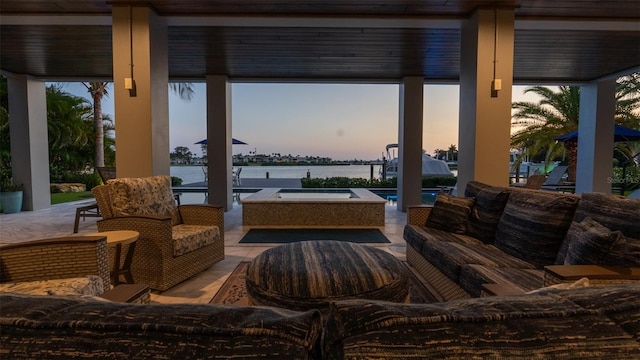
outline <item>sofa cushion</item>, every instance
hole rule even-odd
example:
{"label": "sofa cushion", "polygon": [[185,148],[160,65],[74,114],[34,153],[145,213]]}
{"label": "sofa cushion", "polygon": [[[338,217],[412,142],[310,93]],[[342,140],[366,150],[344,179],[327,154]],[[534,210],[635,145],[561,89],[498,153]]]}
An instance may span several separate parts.
{"label": "sofa cushion", "polygon": [[269,358],[292,359],[310,359],[318,347],[322,326],[321,317],[318,311],[297,312],[274,308],[228,306],[204,304],[130,304],[110,302],[94,302],[55,297],[0,295],[2,310],[0,318],[2,349],[6,358],[19,357],[39,359],[62,359],[79,358],[116,359],[265,359]]}
{"label": "sofa cushion", "polygon": [[[632,243],[636,240],[640,239],[640,199],[631,199],[613,195],[609,195],[598,193],[586,193],[582,194],[573,219],[574,222],[582,222],[585,218],[590,217],[607,228],[614,231],[621,231],[627,240]],[[557,255],[555,263],[563,265],[569,245],[571,239],[565,239]]]}
{"label": "sofa cushion", "polygon": [[446,231],[419,225],[411,225],[409,224],[404,227],[403,237],[407,243],[413,247],[417,252],[421,253],[424,242],[435,241],[439,241],[469,244],[482,244],[482,242],[472,237],[462,234],[457,234]]}
{"label": "sofa cushion", "polygon": [[164,175],[162,176],[157,176],[138,178],[120,178],[112,179],[107,182],[109,189],[109,195],[111,202],[111,209],[114,216],[135,215],[170,216],[172,219],[172,225],[180,224],[180,217],[171,188],[171,177]]}
{"label": "sofa cushion", "polygon": [[38,295],[60,296],[81,295],[98,296],[104,292],[103,279],[95,275],[88,275],[86,277],[68,278],[22,282],[8,283],[0,283],[0,292],[17,293],[23,294]]}
{"label": "sofa cushion", "polygon": [[558,359],[634,359],[640,356],[639,337],[634,337],[634,329],[640,321],[629,321],[630,317],[637,320],[640,313],[640,285],[634,286],[599,287],[570,290],[548,290],[536,295],[500,296],[462,300],[433,304],[394,304],[359,300],[343,301],[332,304],[323,341],[325,359],[477,359],[484,358],[507,359],[549,358]]}
{"label": "sofa cushion", "polygon": [[438,194],[434,205],[426,221],[426,226],[459,234],[465,234],[470,211],[474,202],[474,198],[457,197],[446,194]]}
{"label": "sofa cushion", "polygon": [[597,222],[588,216],[581,222],[573,222],[566,236],[569,245],[564,265],[597,265],[620,266],[624,265],[624,255],[626,247],[626,241],[624,235],[619,231],[612,231]]}
{"label": "sofa cushion", "polygon": [[573,218],[579,197],[571,194],[560,194],[555,192],[522,190],[513,190],[510,194],[502,216],[497,228],[495,245],[505,252],[528,262],[539,268],[555,263],[556,257]]}
{"label": "sofa cushion", "polygon": [[424,258],[449,278],[457,283],[459,279],[461,268],[467,264],[477,264],[492,267],[502,267],[532,269],[532,265],[522,260],[504,253],[493,245],[482,244],[478,245],[438,241],[430,241],[424,243],[421,254]]}
{"label": "sofa cushion", "polygon": [[174,256],[179,256],[201,248],[207,245],[213,244],[216,240],[220,238],[220,229],[216,226],[192,225],[180,224],[172,227],[172,238],[174,245]]}
{"label": "sofa cushion", "polygon": [[474,181],[470,181],[467,185],[464,196],[476,198],[470,213],[467,228],[467,234],[481,240],[485,243],[494,244],[496,230],[508,199],[509,193],[507,189],[499,187],[490,186]]}
{"label": "sofa cushion", "polygon": [[482,284],[510,284],[524,292],[539,288],[544,285],[543,275],[545,270],[533,269],[523,269],[499,267],[499,268],[473,264],[462,266],[460,275],[459,284],[465,291],[473,297],[480,297],[482,292]]}

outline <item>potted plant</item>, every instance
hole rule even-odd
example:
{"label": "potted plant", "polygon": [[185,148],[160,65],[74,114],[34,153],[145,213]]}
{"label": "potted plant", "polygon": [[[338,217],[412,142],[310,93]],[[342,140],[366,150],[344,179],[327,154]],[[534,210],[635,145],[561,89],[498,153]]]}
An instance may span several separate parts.
{"label": "potted plant", "polygon": [[22,184],[15,184],[9,179],[2,179],[0,182],[0,205],[4,214],[20,212],[22,208],[23,198],[23,188]]}

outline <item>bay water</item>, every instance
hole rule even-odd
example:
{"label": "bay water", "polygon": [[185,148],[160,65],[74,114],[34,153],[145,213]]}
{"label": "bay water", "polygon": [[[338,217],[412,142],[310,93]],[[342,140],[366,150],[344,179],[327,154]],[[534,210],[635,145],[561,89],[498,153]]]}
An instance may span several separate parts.
{"label": "bay water", "polygon": [[[353,178],[361,178],[370,179],[372,165],[309,165],[307,166],[242,166],[241,178],[282,178],[294,178],[298,179],[307,177],[307,171],[311,178],[344,177]],[[172,176],[178,177],[182,179],[184,184],[186,184],[204,181],[204,174],[202,166],[171,166],[170,171]],[[380,165],[373,165],[373,174],[374,178],[379,178]]]}

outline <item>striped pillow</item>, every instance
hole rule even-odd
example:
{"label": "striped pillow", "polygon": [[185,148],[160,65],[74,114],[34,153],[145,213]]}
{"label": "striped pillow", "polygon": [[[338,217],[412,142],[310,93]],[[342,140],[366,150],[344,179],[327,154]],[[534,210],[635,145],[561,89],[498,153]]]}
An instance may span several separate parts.
{"label": "striped pillow", "polygon": [[619,231],[612,231],[597,222],[588,216],[580,223],[573,222],[567,234],[566,239],[570,240],[567,255],[564,262],[565,265],[598,265],[613,266],[624,265],[625,239],[624,235]]}
{"label": "striped pillow", "polygon": [[555,263],[556,257],[562,243],[573,218],[579,197],[571,194],[561,194],[553,192],[524,190],[513,190],[510,194],[496,232],[495,246],[507,253],[526,261],[539,268]]}
{"label": "striped pillow", "polygon": [[471,210],[466,233],[471,236],[488,244],[493,244],[497,227],[508,199],[509,193],[505,188],[490,186],[477,186],[478,182],[470,182],[467,186],[465,192],[465,196],[475,198],[475,202]]}
{"label": "striped pillow", "polygon": [[[585,218],[589,217],[596,221],[608,229],[620,231],[625,237],[629,247],[630,239],[634,239],[639,242],[640,236],[640,199],[631,199],[613,195],[608,195],[600,193],[583,193],[577,207],[573,221],[576,222],[582,222]],[[569,239],[565,239],[559,252],[556,259],[556,264],[563,264],[570,244]]]}
{"label": "striped pillow", "polygon": [[446,194],[438,194],[434,206],[429,215],[425,226],[459,234],[465,234],[470,212],[474,202],[474,198],[457,197]]}

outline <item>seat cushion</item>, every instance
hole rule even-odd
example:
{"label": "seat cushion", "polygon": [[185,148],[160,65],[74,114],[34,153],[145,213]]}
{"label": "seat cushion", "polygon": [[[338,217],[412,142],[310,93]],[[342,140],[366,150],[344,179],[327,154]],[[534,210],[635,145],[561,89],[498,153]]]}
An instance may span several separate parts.
{"label": "seat cushion", "polygon": [[172,237],[174,245],[174,256],[179,256],[211,244],[220,238],[220,229],[216,226],[192,225],[180,224],[172,227]]}
{"label": "seat cushion", "polygon": [[573,218],[579,197],[571,194],[561,194],[553,192],[513,189],[510,194],[496,232],[495,245],[506,253],[529,262],[539,268],[555,263],[558,252]]}
{"label": "seat cushion", "polygon": [[108,180],[109,191],[111,203],[111,209],[114,216],[135,215],[171,216],[173,226],[181,222],[173,194],[171,188],[171,177],[164,175],[160,176],[156,176],[139,178],[119,178]]}
{"label": "seat cushion", "polygon": [[[573,219],[574,222],[582,222],[585,218],[590,217],[605,227],[613,231],[621,231],[629,243],[640,242],[640,199],[631,199],[613,195],[609,195],[598,193],[585,193],[582,194]],[[557,255],[555,263],[563,265],[571,239],[566,237]]]}
{"label": "seat cushion", "polygon": [[467,293],[474,297],[481,297],[482,284],[510,284],[520,289],[525,292],[542,287],[544,284],[543,278],[544,270],[536,269],[498,268],[472,264],[470,265],[464,265],[461,270],[459,284]]}
{"label": "seat cushion", "polygon": [[474,181],[470,181],[467,185],[464,196],[476,198],[470,213],[466,233],[488,244],[494,244],[497,227],[507,202],[509,195],[508,189],[499,187],[490,186]]}
{"label": "seat cushion", "polygon": [[419,225],[411,225],[409,224],[405,226],[403,237],[409,245],[411,245],[416,251],[420,253],[425,242],[432,241],[439,241],[468,244],[482,244],[482,242],[472,237],[462,234],[456,234],[446,231]]}
{"label": "seat cushion", "polygon": [[449,278],[455,282],[459,282],[459,278],[462,266],[469,264],[476,264],[491,267],[501,267],[514,268],[533,269],[532,265],[516,257],[508,255],[492,245],[483,244],[479,245],[463,244],[439,241],[430,241],[424,243],[421,254],[424,258]]}
{"label": "seat cushion", "polygon": [[73,295],[82,295],[97,296],[103,293],[104,289],[103,284],[103,279],[95,275],[89,275],[84,277],[57,279],[35,281],[8,283],[0,283],[0,292],[16,293],[34,295],[66,296]]}

